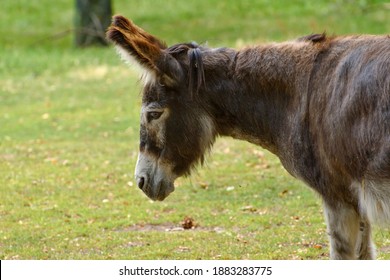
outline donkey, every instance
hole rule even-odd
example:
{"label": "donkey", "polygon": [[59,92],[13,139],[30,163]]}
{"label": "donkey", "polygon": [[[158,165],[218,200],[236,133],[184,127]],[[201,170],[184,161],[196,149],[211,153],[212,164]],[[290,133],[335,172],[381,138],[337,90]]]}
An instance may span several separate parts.
{"label": "donkey", "polygon": [[375,259],[375,249],[371,236],[371,223],[386,224],[390,222],[390,36],[374,36],[370,35],[335,37],[329,37],[324,34],[309,35],[290,42],[264,44],[237,50],[230,48],[210,48],[192,43],[177,44],[169,47],[161,40],[143,30],[124,17],[119,15],[113,17],[113,21],[107,32],[107,37],[126,61],[133,61],[144,70],[143,79],[144,83],[140,124],[140,149],[135,174],[138,186],[150,199],[162,201],[173,191],[175,178],[189,174],[195,165],[203,163],[205,156],[218,136],[229,136],[259,145],[275,154],[289,173],[303,181],[318,193],[322,199],[330,242],[330,259]]}

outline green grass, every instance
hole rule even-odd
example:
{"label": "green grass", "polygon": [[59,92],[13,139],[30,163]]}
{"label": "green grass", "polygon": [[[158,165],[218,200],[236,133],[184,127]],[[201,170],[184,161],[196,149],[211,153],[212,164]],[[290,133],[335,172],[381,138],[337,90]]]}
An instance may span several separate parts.
{"label": "green grass", "polygon": [[[230,139],[219,139],[206,165],[189,178],[179,179],[176,191],[164,202],[152,203],[134,186],[133,171],[137,155],[140,97],[139,92],[138,73],[122,64],[112,48],[76,49],[72,47],[73,1],[51,1],[3,0],[0,20],[0,259],[327,259],[329,250],[320,199],[308,188],[287,174],[274,156],[258,147]],[[207,42],[211,46],[233,46],[256,42],[287,40],[310,33],[326,31],[331,34],[364,33],[390,33],[390,6],[383,1],[220,1],[213,0],[191,1],[118,1],[113,1],[115,11],[131,18],[145,29],[157,35],[171,44],[183,41]],[[374,237],[380,259],[390,259],[390,233],[386,230],[375,229]],[[177,230],[186,216],[193,218],[197,226],[194,230]]]}

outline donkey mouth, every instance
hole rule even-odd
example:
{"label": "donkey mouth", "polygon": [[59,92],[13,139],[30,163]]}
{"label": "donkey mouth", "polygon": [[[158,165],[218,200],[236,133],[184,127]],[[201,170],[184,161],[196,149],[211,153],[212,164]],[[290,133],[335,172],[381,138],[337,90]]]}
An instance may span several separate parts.
{"label": "donkey mouth", "polygon": [[138,177],[137,180],[138,187],[146,194],[146,196],[155,201],[162,201],[167,197],[174,191],[174,186],[173,182],[171,182],[161,181],[156,184],[150,184],[150,182],[148,182],[147,178],[143,177]]}
{"label": "donkey mouth", "polygon": [[166,199],[164,198],[167,198],[171,192],[173,192],[173,188],[172,191],[169,191],[160,192],[156,199],[158,201],[162,201]]}
{"label": "donkey mouth", "polygon": [[155,201],[162,201],[169,196],[169,194],[173,192],[174,190],[174,188],[173,183],[161,182],[160,182],[155,189],[155,191],[151,193],[146,193],[146,195],[150,198]]}

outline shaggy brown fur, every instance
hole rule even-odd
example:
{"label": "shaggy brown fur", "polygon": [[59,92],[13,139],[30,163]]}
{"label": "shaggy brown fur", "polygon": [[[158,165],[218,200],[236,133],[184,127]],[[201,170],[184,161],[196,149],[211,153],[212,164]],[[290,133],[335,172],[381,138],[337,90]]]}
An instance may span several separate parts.
{"label": "shaggy brown fur", "polygon": [[123,52],[127,52],[154,77],[146,83],[143,96],[143,113],[146,117],[141,119],[141,156],[135,173],[140,188],[153,199],[163,200],[173,189],[173,182],[177,177],[188,173],[197,162],[201,162],[217,136],[229,136],[248,141],[266,148],[278,156],[285,167],[292,175],[302,180],[322,196],[331,244],[331,257],[335,259],[374,258],[374,248],[370,235],[370,222],[389,223],[390,216],[390,36],[363,36],[327,37],[323,34],[310,35],[290,42],[259,45],[238,50],[226,48],[214,49],[191,44],[180,44],[167,48],[164,43],[137,27],[124,17],[116,16],[106,36]]}

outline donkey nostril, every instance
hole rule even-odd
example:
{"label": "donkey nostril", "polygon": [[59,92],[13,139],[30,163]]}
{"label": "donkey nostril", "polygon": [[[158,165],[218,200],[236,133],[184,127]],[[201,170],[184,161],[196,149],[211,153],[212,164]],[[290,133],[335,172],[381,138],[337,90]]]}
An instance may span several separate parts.
{"label": "donkey nostril", "polygon": [[143,189],[145,181],[145,179],[146,178],[142,177],[140,179],[139,177],[138,183],[138,187],[141,189]]}

